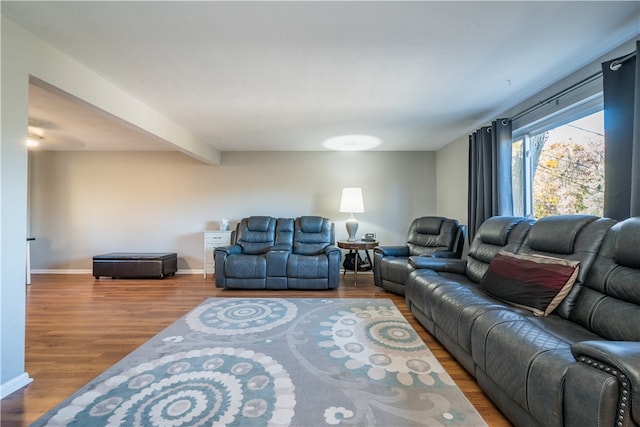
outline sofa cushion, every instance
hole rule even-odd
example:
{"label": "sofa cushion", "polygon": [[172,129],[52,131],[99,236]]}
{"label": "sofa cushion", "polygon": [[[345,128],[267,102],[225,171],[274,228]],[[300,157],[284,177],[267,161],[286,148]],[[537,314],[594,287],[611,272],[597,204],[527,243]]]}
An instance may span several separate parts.
{"label": "sofa cushion", "polygon": [[522,255],[505,252],[499,252],[490,263],[488,271],[480,282],[480,287],[487,292],[497,298],[532,311],[536,316],[545,316],[552,312],[569,292],[575,282],[579,268],[579,262],[536,255]]}
{"label": "sofa cushion", "polygon": [[287,268],[287,276],[294,278],[328,278],[328,258],[325,254],[319,255],[305,255],[291,254],[288,259]]}
{"label": "sofa cushion", "polygon": [[[478,317],[473,327],[472,338],[472,356],[477,365],[477,371],[483,373],[520,407],[525,408],[538,422],[539,426],[563,426],[563,381],[566,371],[575,361],[570,349],[570,344],[566,340],[538,327],[524,315],[504,310],[502,311],[489,311]],[[524,423],[521,425],[535,425]]]}
{"label": "sofa cushion", "polygon": [[237,254],[229,255],[224,265],[224,273],[226,277],[241,279],[248,279],[257,278],[262,279],[266,278],[267,267],[266,264],[266,255]]}
{"label": "sofa cushion", "polygon": [[509,305],[490,296],[478,289],[478,285],[472,285],[452,282],[446,283],[434,289],[430,296],[429,306],[433,319],[437,326],[436,338],[441,339],[443,333],[453,340],[456,344],[467,352],[471,354],[471,331],[477,318],[488,311],[509,311]]}

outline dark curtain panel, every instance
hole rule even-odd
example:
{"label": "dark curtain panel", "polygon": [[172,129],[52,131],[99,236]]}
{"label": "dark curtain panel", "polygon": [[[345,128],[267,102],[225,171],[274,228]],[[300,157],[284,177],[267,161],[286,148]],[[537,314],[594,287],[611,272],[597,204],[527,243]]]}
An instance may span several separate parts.
{"label": "dark curtain panel", "polygon": [[469,136],[469,165],[468,200],[468,234],[469,242],[473,241],[476,231],[485,220],[492,216],[499,215],[513,215],[511,156],[512,138],[512,124],[510,119],[498,119],[490,126],[481,128]]}
{"label": "dark curtain panel", "polygon": [[629,57],[620,58],[602,64],[603,73],[605,139],[605,177],[604,216],[620,220],[633,216],[640,216],[640,65],[636,58],[640,40],[636,44],[636,55]]}

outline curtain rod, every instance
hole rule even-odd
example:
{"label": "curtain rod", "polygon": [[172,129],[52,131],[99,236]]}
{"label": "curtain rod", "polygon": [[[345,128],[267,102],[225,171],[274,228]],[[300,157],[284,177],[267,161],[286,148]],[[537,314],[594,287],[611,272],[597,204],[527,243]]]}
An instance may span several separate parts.
{"label": "curtain rod", "polygon": [[[557,100],[563,96],[603,76],[603,71],[599,71],[589,76],[569,87],[549,97],[526,109],[514,115],[511,120],[516,120],[552,102]],[[610,69],[615,71],[621,67],[624,62],[636,56],[636,51],[629,54],[614,61],[610,65]]]}
{"label": "curtain rod", "polygon": [[549,97],[526,109],[514,115],[511,119],[513,121],[518,119],[542,107],[583,86],[601,77],[603,73],[600,71],[591,75],[571,86]]}

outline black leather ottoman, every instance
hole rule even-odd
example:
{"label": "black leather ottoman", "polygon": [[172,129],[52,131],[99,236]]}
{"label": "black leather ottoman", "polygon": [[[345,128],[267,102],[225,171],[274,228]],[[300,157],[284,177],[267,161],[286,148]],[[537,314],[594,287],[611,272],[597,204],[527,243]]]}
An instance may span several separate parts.
{"label": "black leather ottoman", "polygon": [[154,277],[163,278],[167,275],[175,275],[177,268],[177,253],[107,253],[109,254],[98,255],[93,257],[93,275],[97,280],[101,276],[109,276],[113,278],[131,278]]}

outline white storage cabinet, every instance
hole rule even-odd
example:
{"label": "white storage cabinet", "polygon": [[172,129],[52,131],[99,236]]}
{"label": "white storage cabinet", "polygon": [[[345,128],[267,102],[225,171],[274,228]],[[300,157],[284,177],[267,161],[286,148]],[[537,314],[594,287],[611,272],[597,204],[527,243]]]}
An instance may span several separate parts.
{"label": "white storage cabinet", "polygon": [[204,277],[206,280],[207,274],[215,274],[215,265],[213,253],[216,247],[225,246],[230,244],[231,235],[232,231],[204,231]]}

